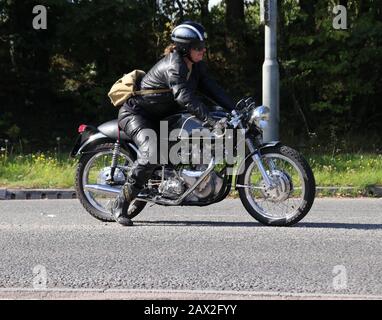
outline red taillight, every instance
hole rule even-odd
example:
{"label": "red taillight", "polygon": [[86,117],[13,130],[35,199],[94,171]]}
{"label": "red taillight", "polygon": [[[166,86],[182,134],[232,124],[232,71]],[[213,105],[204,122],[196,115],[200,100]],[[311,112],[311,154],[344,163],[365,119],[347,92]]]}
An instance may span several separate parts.
{"label": "red taillight", "polygon": [[86,130],[87,126],[88,125],[82,124],[78,127],[78,133],[82,133]]}

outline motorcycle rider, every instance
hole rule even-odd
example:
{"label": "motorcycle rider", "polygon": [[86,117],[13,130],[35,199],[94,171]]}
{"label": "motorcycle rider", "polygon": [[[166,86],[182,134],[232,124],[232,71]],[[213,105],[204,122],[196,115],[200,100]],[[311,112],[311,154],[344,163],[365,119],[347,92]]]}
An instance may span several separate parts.
{"label": "motorcycle rider", "polygon": [[128,207],[147,182],[157,165],[149,161],[150,157],[150,151],[156,150],[157,146],[152,145],[154,140],[146,139],[147,134],[142,129],[151,129],[156,130],[160,120],[183,109],[194,115],[201,120],[213,126],[213,120],[208,117],[208,108],[196,95],[194,91],[198,90],[213,100],[219,105],[228,111],[233,110],[234,102],[215,81],[209,78],[205,64],[202,60],[206,50],[206,43],[207,35],[204,28],[201,24],[191,21],[186,21],[173,29],[171,36],[173,44],[166,48],[164,57],[152,67],[150,71],[143,77],[140,86],[140,90],[161,89],[172,89],[167,92],[130,97],[120,109],[118,117],[120,127],[135,144],[140,148],[142,156],[135,161],[125,184],[122,188],[112,207],[112,213],[116,221],[125,226],[129,226],[133,224],[128,215]]}

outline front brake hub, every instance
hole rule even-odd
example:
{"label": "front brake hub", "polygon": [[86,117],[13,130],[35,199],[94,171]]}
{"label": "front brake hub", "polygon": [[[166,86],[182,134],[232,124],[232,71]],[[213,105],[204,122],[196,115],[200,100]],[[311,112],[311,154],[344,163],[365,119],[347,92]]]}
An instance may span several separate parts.
{"label": "front brake hub", "polygon": [[267,173],[273,183],[272,187],[267,187],[263,179],[260,183],[261,188],[262,186],[262,191],[263,197],[271,201],[276,202],[280,202],[284,201],[289,198],[293,191],[293,187],[292,180],[286,172],[278,170],[272,170],[271,172],[267,171]]}

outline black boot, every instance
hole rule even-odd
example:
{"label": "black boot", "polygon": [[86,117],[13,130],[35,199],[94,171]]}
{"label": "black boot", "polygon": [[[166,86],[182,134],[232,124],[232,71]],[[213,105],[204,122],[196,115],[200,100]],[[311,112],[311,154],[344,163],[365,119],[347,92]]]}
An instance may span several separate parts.
{"label": "black boot", "polygon": [[129,178],[122,188],[123,193],[126,200],[129,204],[134,200],[139,193],[142,188],[139,188],[133,178]]}
{"label": "black boot", "polygon": [[112,213],[116,221],[117,222],[124,226],[132,226],[133,224],[132,220],[128,216],[128,209],[130,204],[135,198],[141,190],[134,185],[135,181],[133,179],[129,179],[122,188],[120,193],[116,199],[113,205],[112,209]]}
{"label": "black boot", "polygon": [[121,190],[121,192],[117,197],[113,204],[111,211],[114,218],[116,222],[117,222],[124,226],[132,226],[133,224],[132,220],[128,217],[128,210],[129,204],[125,199],[123,190]]}

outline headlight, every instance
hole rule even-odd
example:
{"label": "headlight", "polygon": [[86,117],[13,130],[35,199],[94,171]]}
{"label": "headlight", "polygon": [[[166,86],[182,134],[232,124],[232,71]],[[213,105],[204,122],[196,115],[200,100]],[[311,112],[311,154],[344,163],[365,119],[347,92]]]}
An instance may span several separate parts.
{"label": "headlight", "polygon": [[270,110],[268,107],[264,106],[260,106],[253,109],[249,112],[249,118],[248,123],[251,124],[255,124],[258,128],[263,129],[265,129],[269,120]]}

